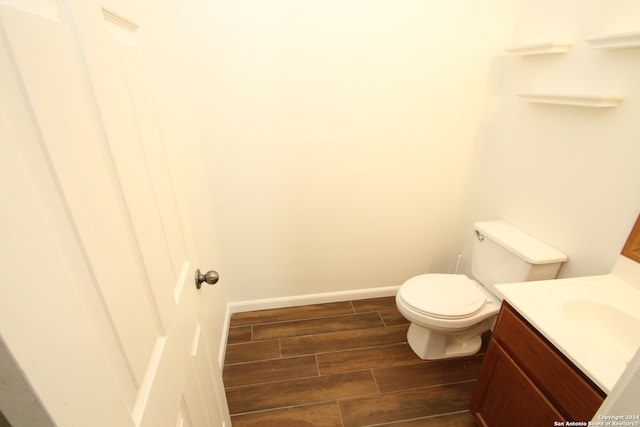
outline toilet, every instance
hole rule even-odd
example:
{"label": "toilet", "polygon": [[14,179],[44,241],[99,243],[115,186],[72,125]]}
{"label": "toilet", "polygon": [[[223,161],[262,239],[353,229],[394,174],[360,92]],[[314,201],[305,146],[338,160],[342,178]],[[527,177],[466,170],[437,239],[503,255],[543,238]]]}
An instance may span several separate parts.
{"label": "toilet", "polygon": [[482,342],[481,335],[493,327],[502,299],[494,284],[554,279],[562,263],[567,260],[567,255],[503,221],[476,222],[473,226],[474,234],[471,261],[474,280],[464,275],[450,274],[425,274],[412,277],[401,286],[396,296],[396,303],[401,314],[411,322],[407,335],[408,344],[420,358],[430,360],[464,356],[474,354],[480,349]]}

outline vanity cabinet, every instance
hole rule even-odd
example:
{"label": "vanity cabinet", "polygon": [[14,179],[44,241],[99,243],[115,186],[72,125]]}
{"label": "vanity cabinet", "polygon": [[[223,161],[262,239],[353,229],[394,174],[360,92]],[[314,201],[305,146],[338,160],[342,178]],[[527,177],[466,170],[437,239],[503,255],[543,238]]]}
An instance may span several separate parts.
{"label": "vanity cabinet", "polygon": [[606,395],[512,308],[505,302],[502,307],[484,361],[471,402],[470,410],[478,424],[482,426],[498,427],[510,425],[541,426],[554,426],[563,421],[589,421],[602,403]]}

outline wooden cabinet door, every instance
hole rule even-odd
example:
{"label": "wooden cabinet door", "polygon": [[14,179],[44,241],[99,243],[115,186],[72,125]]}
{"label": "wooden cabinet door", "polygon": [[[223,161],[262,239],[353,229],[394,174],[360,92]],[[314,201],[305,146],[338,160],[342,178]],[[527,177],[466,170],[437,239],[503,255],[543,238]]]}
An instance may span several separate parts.
{"label": "wooden cabinet door", "polygon": [[498,343],[492,340],[489,346],[481,373],[471,403],[471,412],[478,423],[483,426],[493,426],[497,427],[510,425],[531,426],[553,426],[555,421],[561,421],[563,418]]}

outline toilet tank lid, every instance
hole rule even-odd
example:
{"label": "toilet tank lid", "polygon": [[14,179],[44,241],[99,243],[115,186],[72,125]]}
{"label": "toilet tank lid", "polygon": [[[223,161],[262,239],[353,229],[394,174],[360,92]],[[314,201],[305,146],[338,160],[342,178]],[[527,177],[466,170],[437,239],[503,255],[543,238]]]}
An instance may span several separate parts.
{"label": "toilet tank lid", "polygon": [[551,263],[564,262],[568,259],[567,255],[536,238],[517,228],[503,221],[488,221],[486,222],[476,222],[474,226],[481,234],[502,246],[506,249],[518,255],[523,259],[532,264],[547,264]]}

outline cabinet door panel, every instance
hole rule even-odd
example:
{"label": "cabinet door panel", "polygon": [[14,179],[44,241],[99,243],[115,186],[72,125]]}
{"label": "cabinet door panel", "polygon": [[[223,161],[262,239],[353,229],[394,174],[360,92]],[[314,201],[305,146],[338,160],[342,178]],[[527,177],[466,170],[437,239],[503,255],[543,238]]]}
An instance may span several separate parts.
{"label": "cabinet door panel", "polygon": [[559,421],[563,419],[561,415],[528,378],[499,344],[492,340],[489,346],[481,373],[471,403],[471,412],[478,423],[483,426],[499,426],[514,425],[537,426],[553,426],[555,421]]}
{"label": "cabinet door panel", "polygon": [[502,311],[493,336],[510,354],[537,386],[564,415],[567,419],[580,420],[588,420],[593,416],[603,401],[605,395],[579,371],[574,366],[570,361],[560,354],[509,306],[505,305]]}

